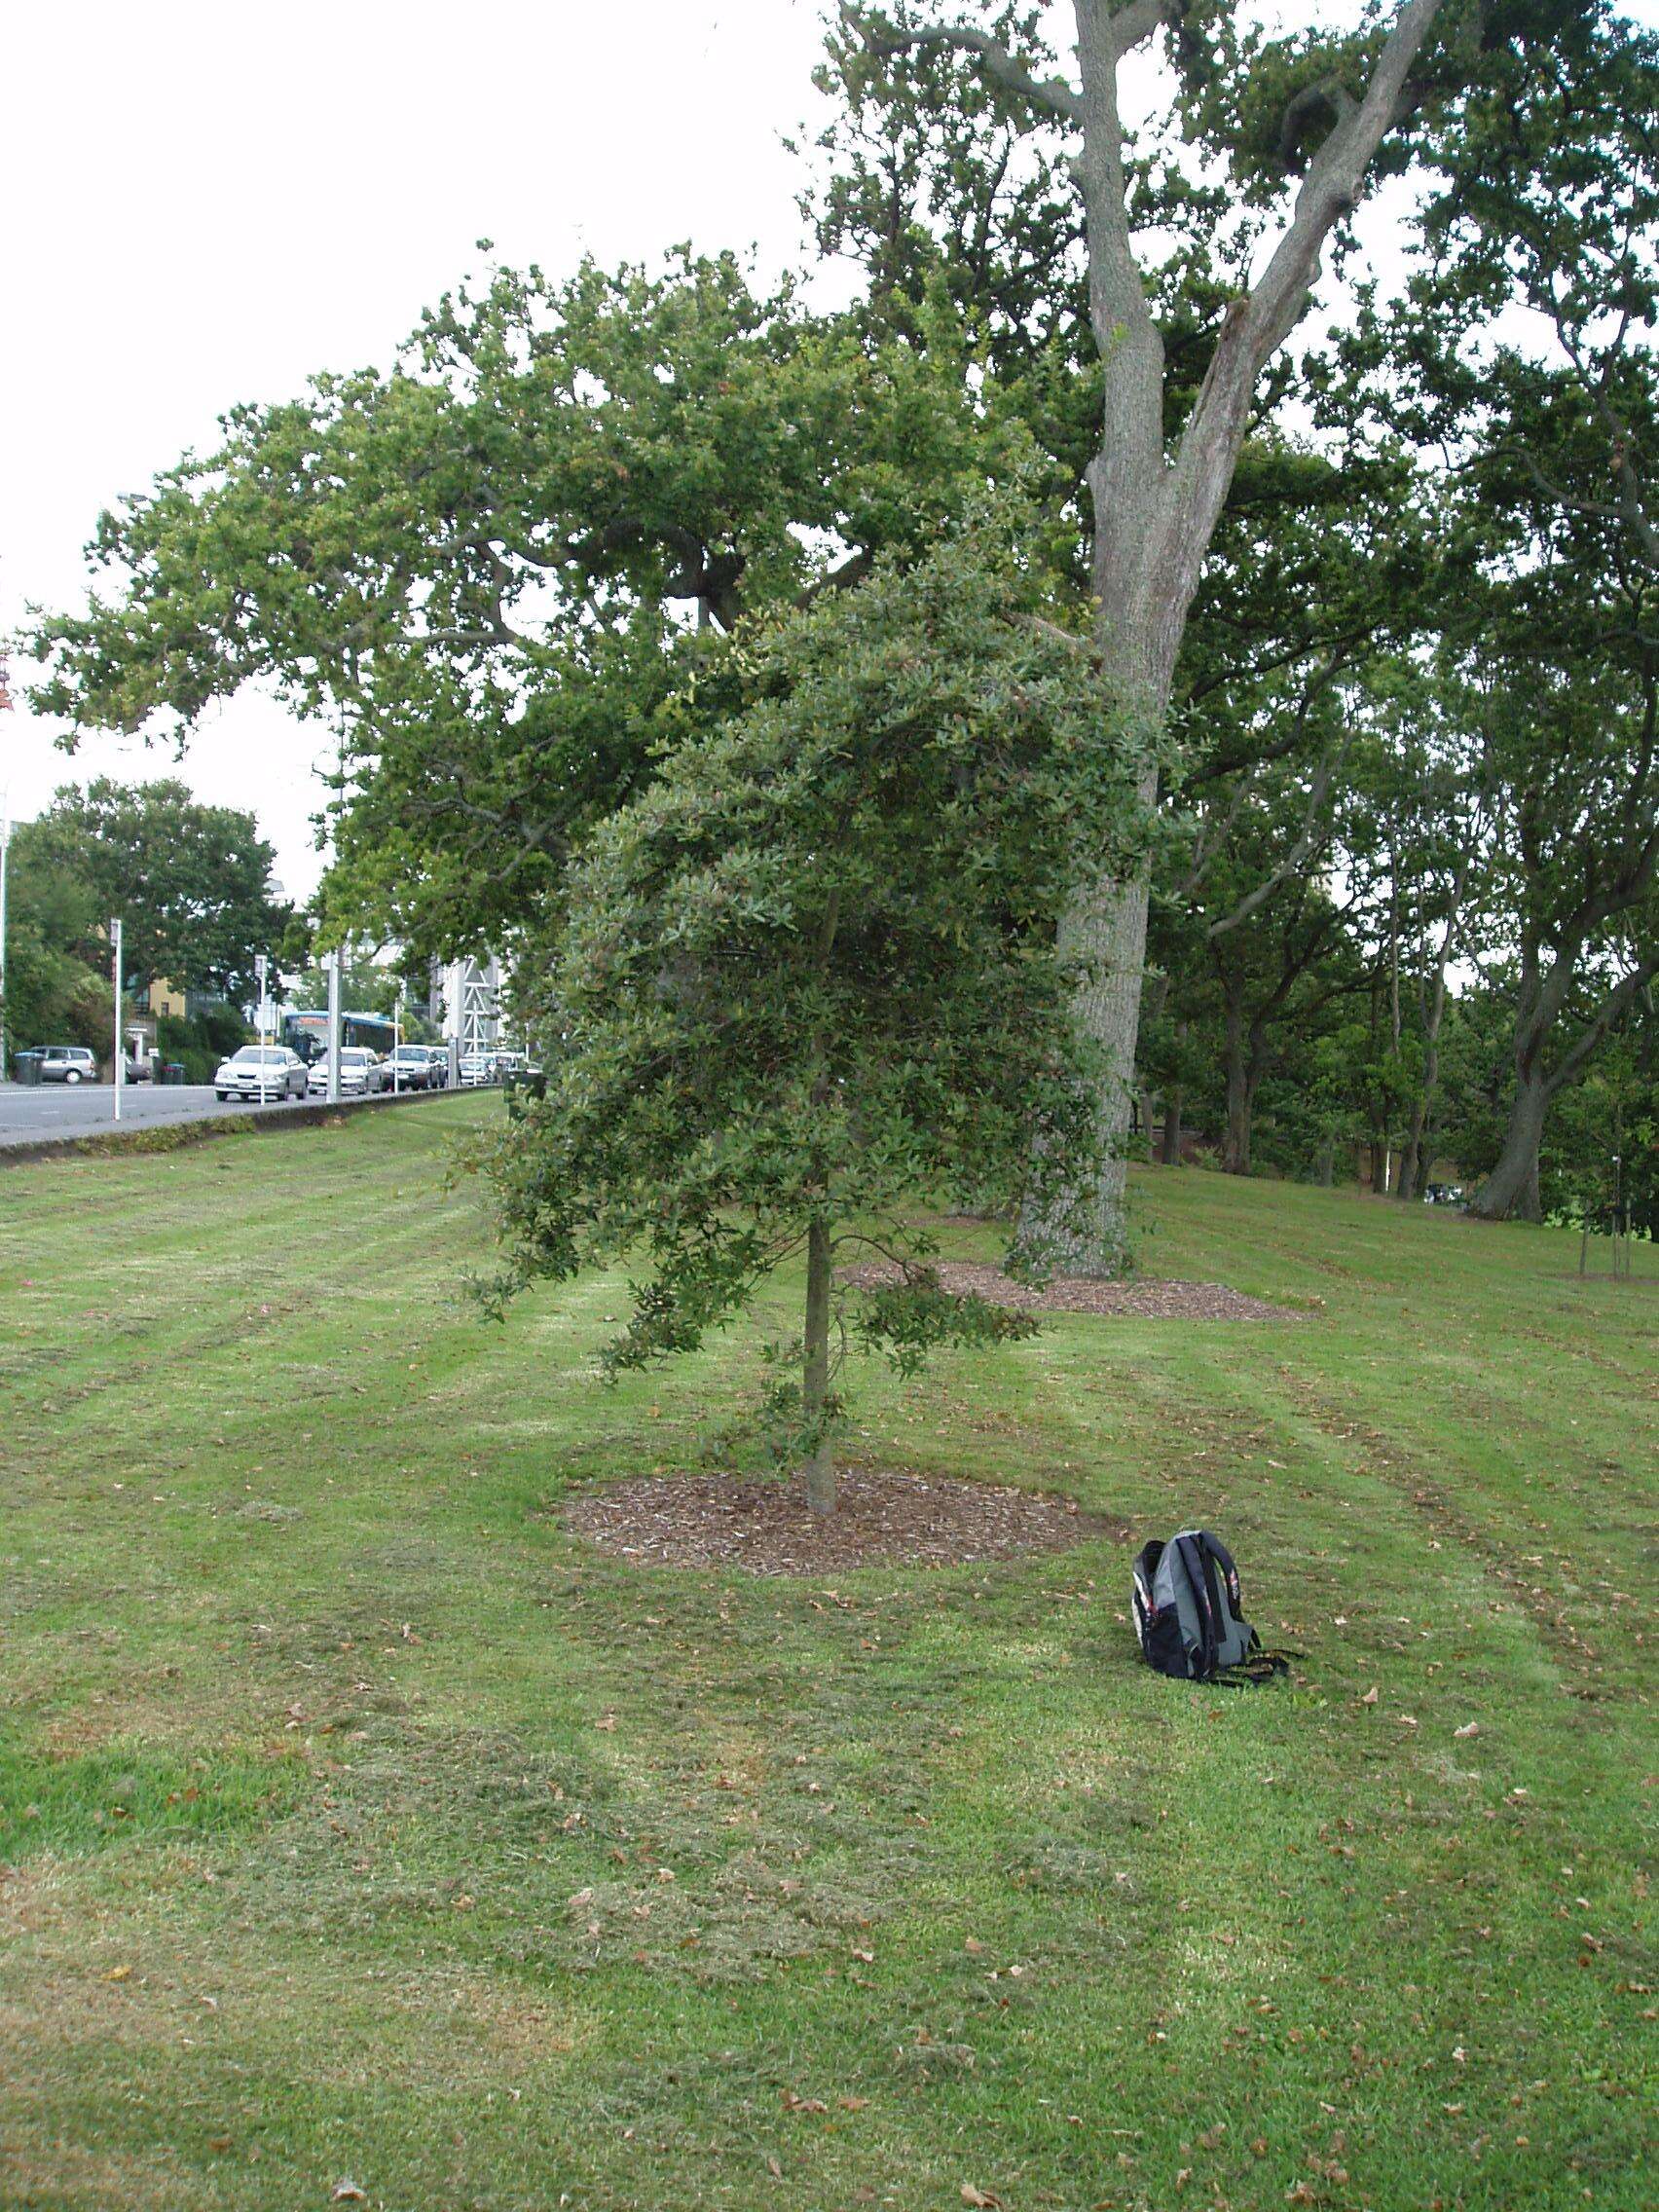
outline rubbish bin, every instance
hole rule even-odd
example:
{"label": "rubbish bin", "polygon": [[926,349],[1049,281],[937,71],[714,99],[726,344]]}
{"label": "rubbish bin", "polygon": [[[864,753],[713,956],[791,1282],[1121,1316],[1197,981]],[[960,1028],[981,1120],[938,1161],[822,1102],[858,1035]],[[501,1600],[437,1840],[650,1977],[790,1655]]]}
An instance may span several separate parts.
{"label": "rubbish bin", "polygon": [[13,1072],[15,1080],[19,1084],[38,1085],[41,1079],[40,1074],[41,1063],[44,1055],[40,1050],[18,1051],[13,1056]]}
{"label": "rubbish bin", "polygon": [[508,1069],[503,1080],[505,1102],[510,1113],[520,1111],[525,1097],[545,1098],[547,1075],[540,1069]]}
{"label": "rubbish bin", "polygon": [[181,1063],[167,1063],[163,1066],[160,1079],[162,1084],[182,1087],[185,1081],[185,1066]]}

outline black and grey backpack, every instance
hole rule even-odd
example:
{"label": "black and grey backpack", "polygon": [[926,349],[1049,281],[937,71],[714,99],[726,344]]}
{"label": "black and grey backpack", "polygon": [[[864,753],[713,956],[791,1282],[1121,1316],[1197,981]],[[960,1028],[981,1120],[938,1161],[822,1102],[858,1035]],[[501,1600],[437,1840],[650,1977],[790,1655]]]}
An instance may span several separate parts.
{"label": "black and grey backpack", "polygon": [[1212,1533],[1197,1529],[1182,1530],[1166,1543],[1155,1540],[1143,1546],[1133,1567],[1133,1613],[1144,1658],[1158,1671],[1179,1678],[1235,1684],[1263,1679],[1287,1671],[1284,1656],[1264,1651],[1255,1630],[1242,1616],[1239,1578],[1230,1552]]}

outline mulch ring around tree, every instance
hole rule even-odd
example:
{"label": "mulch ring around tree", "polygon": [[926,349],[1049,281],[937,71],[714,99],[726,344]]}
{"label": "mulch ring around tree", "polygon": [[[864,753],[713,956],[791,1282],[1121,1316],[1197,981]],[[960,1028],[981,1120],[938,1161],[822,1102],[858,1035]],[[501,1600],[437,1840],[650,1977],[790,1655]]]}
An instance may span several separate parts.
{"label": "mulch ring around tree", "polygon": [[[932,1263],[942,1289],[956,1296],[973,1296],[1009,1309],[1161,1319],[1278,1321],[1304,1318],[1300,1311],[1242,1294],[1219,1284],[1174,1280],[1128,1280],[1056,1276],[1041,1287],[1019,1283],[990,1265],[943,1260]],[[901,1272],[894,1263],[879,1261],[848,1269],[841,1278],[856,1287],[874,1288],[900,1279]]]}
{"label": "mulch ring around tree", "polygon": [[637,1566],[738,1568],[752,1573],[817,1576],[875,1565],[917,1567],[977,1564],[1023,1554],[1063,1551],[1089,1539],[1130,1540],[1127,1527],[1085,1513],[1071,1500],[1009,1488],[852,1465],[838,1470],[836,1510],[828,1517],[810,1513],[800,1476],[764,1480],[710,1473],[639,1478],[601,1488],[571,1502],[563,1519],[568,1530]]}

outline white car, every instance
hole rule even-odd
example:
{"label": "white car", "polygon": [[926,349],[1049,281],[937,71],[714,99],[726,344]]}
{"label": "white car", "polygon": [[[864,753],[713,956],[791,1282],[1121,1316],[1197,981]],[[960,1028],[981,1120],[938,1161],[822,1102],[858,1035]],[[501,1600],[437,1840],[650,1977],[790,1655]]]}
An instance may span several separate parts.
{"label": "white car", "polygon": [[387,1088],[427,1090],[432,1085],[432,1064],[426,1048],[418,1044],[406,1044],[395,1049],[385,1063]]}
{"label": "white car", "polygon": [[475,1088],[487,1086],[496,1080],[496,1066],[494,1054],[474,1052],[462,1055],[459,1064],[458,1082],[460,1088]]}
{"label": "white car", "polygon": [[214,1090],[220,1102],[232,1097],[263,1099],[305,1095],[307,1086],[306,1067],[294,1051],[283,1047],[246,1045],[220,1064],[214,1075]]}
{"label": "white car", "polygon": [[[342,1096],[361,1096],[387,1088],[387,1079],[385,1064],[371,1049],[346,1046],[340,1052],[340,1091]],[[326,1097],[328,1088],[328,1056],[325,1051],[313,1064],[309,1072],[307,1089],[311,1095]]]}

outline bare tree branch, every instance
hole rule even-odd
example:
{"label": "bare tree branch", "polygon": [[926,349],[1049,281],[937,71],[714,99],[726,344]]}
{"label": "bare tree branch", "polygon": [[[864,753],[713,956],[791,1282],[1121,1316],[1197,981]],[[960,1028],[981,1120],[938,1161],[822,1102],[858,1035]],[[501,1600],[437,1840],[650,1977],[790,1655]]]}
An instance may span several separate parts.
{"label": "bare tree branch", "polygon": [[1220,918],[1206,928],[1206,940],[1210,942],[1237,928],[1263,905],[1290,876],[1297,873],[1330,836],[1331,825],[1327,823],[1321,834],[1318,823],[1333,777],[1346,751],[1346,741],[1320,763],[1311,782],[1302,829],[1291,851],[1262,883],[1258,884],[1231,913]]}
{"label": "bare tree branch", "polygon": [[1300,319],[1315,282],[1325,240],[1340,219],[1354,206],[1371,161],[1405,99],[1412,67],[1442,5],[1442,0],[1405,0],[1360,101],[1315,88],[1340,118],[1312,156],[1296,196],[1291,219],[1256,284],[1230,311],[1182,441],[1175,468],[1165,581],[1189,605],[1202,558],[1227,492],[1258,375]]}

